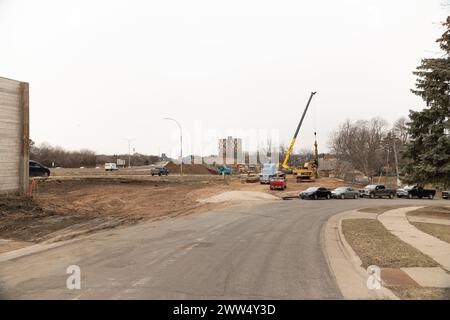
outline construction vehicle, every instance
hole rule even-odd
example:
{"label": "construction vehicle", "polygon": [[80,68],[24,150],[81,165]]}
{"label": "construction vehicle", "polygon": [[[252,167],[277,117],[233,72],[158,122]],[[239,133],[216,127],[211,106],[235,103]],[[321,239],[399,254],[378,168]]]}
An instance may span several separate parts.
{"label": "construction vehicle", "polygon": [[318,156],[317,144],[317,140],[315,140],[315,158],[313,162],[306,162],[302,168],[291,168],[289,165],[289,160],[293,150],[298,134],[306,114],[312,99],[316,92],[312,92],[309,98],[306,106],[303,112],[302,116],[291,141],[290,145],[280,169],[284,172],[290,174],[297,174],[297,181],[305,180],[309,180],[317,176]]}
{"label": "construction vehicle", "polygon": [[263,167],[259,176],[260,185],[261,184],[270,184],[270,179],[276,176],[277,172],[277,167],[275,163],[267,163],[263,164]]}
{"label": "construction vehicle", "polygon": [[219,166],[217,170],[218,174],[221,175],[231,175],[231,168],[226,166]]}
{"label": "construction vehicle", "polygon": [[299,169],[295,169],[294,168],[293,173],[297,175],[296,179],[297,183],[303,180],[310,180],[313,178],[318,178],[318,149],[317,145],[316,132],[314,132],[315,139],[314,148],[314,159],[311,163],[311,161],[307,162],[304,163],[303,168]]}

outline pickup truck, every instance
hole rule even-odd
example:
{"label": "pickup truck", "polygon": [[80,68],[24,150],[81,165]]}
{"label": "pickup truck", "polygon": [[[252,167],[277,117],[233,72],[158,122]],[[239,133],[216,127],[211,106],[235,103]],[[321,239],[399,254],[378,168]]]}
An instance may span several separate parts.
{"label": "pickup truck", "polygon": [[397,197],[401,198],[403,197],[411,199],[414,198],[426,198],[433,199],[436,193],[436,190],[429,189],[425,189],[421,187],[414,185],[408,185],[410,186],[405,186],[405,187],[398,190],[397,191]]}
{"label": "pickup truck", "polygon": [[374,198],[378,197],[381,198],[386,196],[392,199],[394,198],[396,194],[396,190],[387,188],[383,185],[367,185],[364,189],[360,190],[360,193],[361,197],[365,197]]}
{"label": "pickup truck", "polygon": [[167,168],[163,167],[155,167],[150,170],[151,175],[153,176],[158,175],[158,176],[165,175],[167,176],[169,172]]}

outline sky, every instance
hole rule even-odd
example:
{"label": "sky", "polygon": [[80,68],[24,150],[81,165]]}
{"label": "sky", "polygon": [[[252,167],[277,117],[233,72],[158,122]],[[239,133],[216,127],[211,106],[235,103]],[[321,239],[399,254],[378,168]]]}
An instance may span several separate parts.
{"label": "sky", "polygon": [[179,130],[176,124],[163,118],[175,118],[182,126],[184,155],[192,153],[204,155],[217,153],[217,139],[231,135],[244,138],[244,149],[256,149],[253,136],[264,143],[270,133],[280,143],[289,144],[311,91],[317,91],[299,134],[295,149],[311,149],[316,130],[320,152],[327,152],[331,134],[343,121],[381,117],[390,122],[424,107],[424,103],[410,92],[416,78],[411,74],[422,58],[440,56],[436,40],[443,32],[440,24],[450,13],[443,0],[415,0],[267,1],[263,0],[215,1],[211,0],[133,1],[50,1],[0,0],[0,76],[30,82],[30,136],[36,143],[45,142],[72,150],[88,148],[100,153],[127,153],[130,138],[132,151],[148,154],[166,153],[174,157],[179,154]]}

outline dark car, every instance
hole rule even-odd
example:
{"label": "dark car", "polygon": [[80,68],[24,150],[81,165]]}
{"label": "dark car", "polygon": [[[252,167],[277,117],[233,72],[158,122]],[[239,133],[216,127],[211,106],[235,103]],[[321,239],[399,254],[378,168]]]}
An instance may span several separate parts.
{"label": "dark car", "polygon": [[320,198],[330,199],[332,196],[331,191],[323,187],[310,187],[304,191],[299,194],[300,199],[312,199],[316,200]]}
{"label": "dark car", "polygon": [[150,172],[152,176],[157,175],[159,176],[164,175],[168,176],[169,170],[167,168],[163,167],[155,167],[150,170]]}
{"label": "dark car", "polygon": [[397,197],[401,198],[403,197],[411,199],[414,198],[426,198],[433,199],[436,193],[436,190],[430,189],[425,189],[419,186],[413,185],[409,185],[411,186],[405,186],[405,187],[398,190],[397,191]]}
{"label": "dark car", "polygon": [[50,176],[50,172],[49,168],[35,161],[31,160],[29,162],[29,176],[32,177],[42,176],[46,177]]}
{"label": "dark car", "polygon": [[375,197],[381,198],[385,196],[386,196],[392,199],[394,198],[396,194],[396,190],[388,188],[387,188],[383,185],[368,185],[361,191],[360,192],[360,197],[362,194],[362,197],[377,198]]}
{"label": "dark car", "polygon": [[450,199],[450,191],[442,191],[442,198],[445,199]]}

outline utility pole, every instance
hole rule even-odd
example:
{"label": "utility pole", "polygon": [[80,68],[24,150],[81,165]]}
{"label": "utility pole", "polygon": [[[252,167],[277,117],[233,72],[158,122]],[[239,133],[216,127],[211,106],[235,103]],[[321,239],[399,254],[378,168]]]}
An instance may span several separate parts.
{"label": "utility pole", "polygon": [[180,132],[180,158],[181,162],[180,167],[180,174],[182,177],[183,173],[183,157],[182,140],[183,142],[182,135],[182,128],[180,124],[177,120],[172,118],[167,117],[163,119],[166,120],[170,120],[175,122],[179,128]]}
{"label": "utility pole", "polygon": [[398,166],[398,162],[396,146],[396,137],[394,133],[392,131],[392,136],[393,142],[392,140],[394,155],[395,166],[396,172],[396,180],[397,178],[396,184],[398,188],[400,186],[399,171]]}
{"label": "utility pole", "polygon": [[318,172],[319,160],[318,151],[318,147],[316,135],[316,132],[314,132],[315,141],[314,146],[314,159],[315,165],[314,172],[316,180],[319,177]]}
{"label": "utility pole", "polygon": [[128,166],[130,169],[131,165],[131,141],[135,139],[133,139],[125,138],[124,141],[125,139],[128,143]]}

